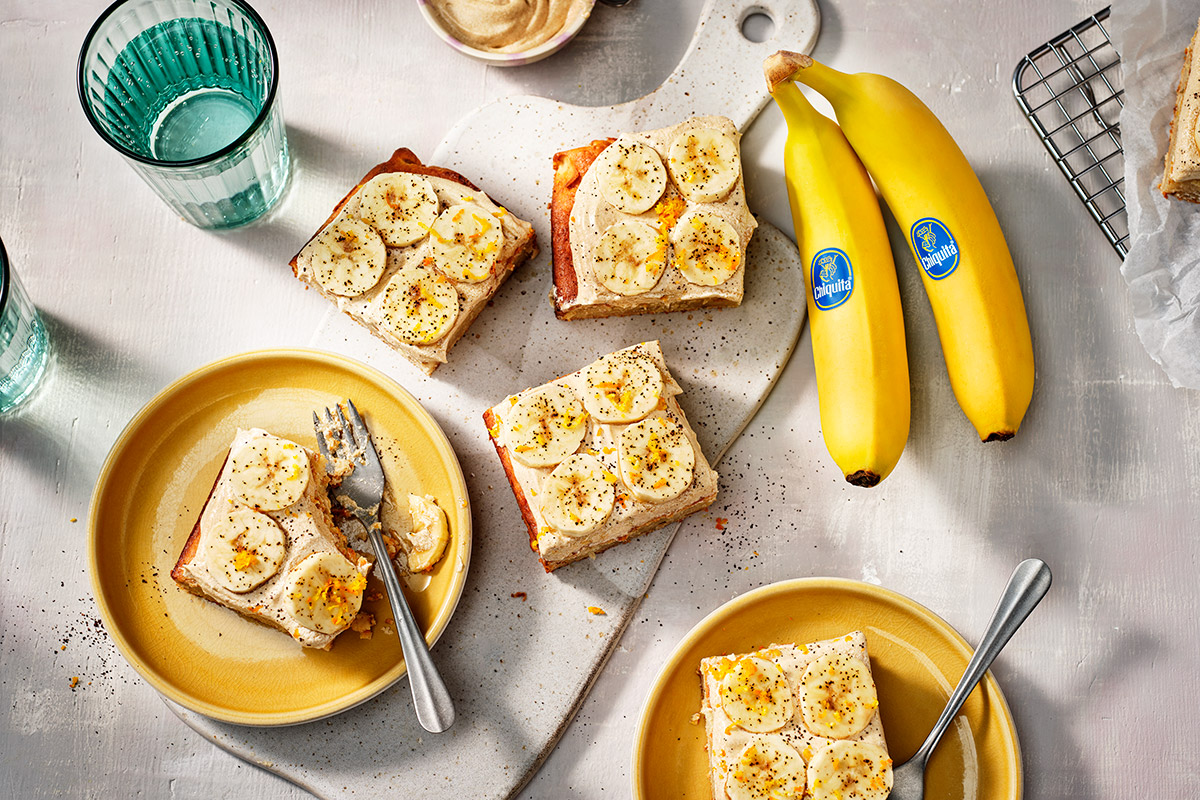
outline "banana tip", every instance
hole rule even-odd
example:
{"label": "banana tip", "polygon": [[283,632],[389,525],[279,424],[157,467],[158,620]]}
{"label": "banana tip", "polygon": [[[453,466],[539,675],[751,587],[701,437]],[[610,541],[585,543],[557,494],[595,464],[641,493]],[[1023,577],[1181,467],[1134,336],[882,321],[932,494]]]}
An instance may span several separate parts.
{"label": "banana tip", "polygon": [[763,68],[769,91],[773,93],[779,85],[791,79],[793,75],[800,70],[812,66],[813,61],[809,56],[791,51],[780,50],[764,59]]}
{"label": "banana tip", "polygon": [[1015,435],[1015,431],[1009,431],[1000,431],[992,432],[981,440],[986,443],[991,442],[1006,441],[1012,439]]}
{"label": "banana tip", "polygon": [[845,476],[847,481],[853,485],[865,488],[875,487],[881,480],[881,476],[869,470],[859,470]]}

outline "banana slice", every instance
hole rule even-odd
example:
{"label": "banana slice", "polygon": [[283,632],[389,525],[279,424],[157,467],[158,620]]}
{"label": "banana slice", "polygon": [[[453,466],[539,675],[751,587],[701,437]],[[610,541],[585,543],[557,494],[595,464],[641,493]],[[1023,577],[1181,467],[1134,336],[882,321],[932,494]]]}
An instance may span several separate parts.
{"label": "banana slice", "polygon": [[422,266],[410,264],[398,270],[389,280],[378,301],[381,314],[379,324],[398,338],[411,344],[431,344],[441,339],[450,330],[458,316],[460,308],[459,296],[452,283],[442,275]]}
{"label": "banana slice", "polygon": [[310,467],[307,452],[294,442],[262,432],[252,436],[230,455],[229,477],[233,491],[244,505],[262,511],[273,511],[283,509],[296,503],[304,493],[310,478]]}
{"label": "banana slice", "polygon": [[386,266],[386,248],[380,234],[367,223],[354,217],[343,216],[324,229],[305,249],[316,280],[321,287],[335,295],[353,297],[363,294],[377,284]]}
{"label": "banana slice", "polygon": [[360,203],[358,216],[374,227],[388,246],[401,247],[413,244],[424,238],[438,214],[439,202],[432,185],[424,176],[409,173],[397,172],[378,175],[363,186],[358,198]]}
{"label": "banana slice", "polygon": [[721,131],[713,129],[697,129],[681,134],[670,145],[668,151],[668,164],[673,182],[689,200],[699,203],[715,202],[726,196],[736,183],[740,173],[740,160],[737,147],[733,140]]}
{"label": "banana slice", "polygon": [[666,267],[666,252],[659,240],[659,234],[655,228],[646,223],[633,220],[623,220],[612,225],[602,234],[593,251],[593,270],[598,281],[606,288],[618,294],[629,296],[645,293],[657,284]]}
{"label": "banana slice", "polygon": [[863,730],[875,715],[878,704],[876,688],[867,667],[860,659],[836,653],[821,656],[811,662],[806,669],[798,687],[803,721],[808,730],[818,736],[835,739],[844,739],[854,736]]}
{"label": "banana slice", "polygon": [[554,384],[523,392],[503,418],[506,447],[515,459],[523,465],[534,468],[554,467],[578,449],[587,432],[587,415],[581,403],[570,390],[561,385]]}
{"label": "banana slice", "polygon": [[245,593],[258,587],[277,573],[284,560],[286,552],[286,539],[283,529],[268,515],[243,506],[234,505],[226,512],[207,517],[202,524],[202,559],[214,580],[232,592]]}
{"label": "banana slice", "polygon": [[794,715],[794,706],[791,688],[781,667],[771,661],[751,656],[739,659],[722,679],[719,688],[722,708],[731,721],[747,731],[762,733],[775,731],[783,727]]}
{"label": "banana slice", "polygon": [[705,286],[715,286],[724,283],[738,270],[742,259],[739,236],[734,228],[722,218],[712,213],[698,211],[683,216],[671,231],[671,236],[675,262],[687,281],[693,284]]}
{"label": "banana slice", "polygon": [[801,800],[805,791],[805,766],[801,755],[779,734],[755,735],[730,764],[725,784],[725,790],[731,800]]}
{"label": "banana slice", "polygon": [[348,626],[361,608],[366,579],[347,558],[338,553],[324,551],[309,554],[289,572],[282,596],[284,606],[304,626],[322,633],[334,634]]}
{"label": "banana slice", "polygon": [[500,221],[479,205],[466,203],[451,206],[441,213],[430,228],[430,254],[437,268],[455,281],[467,283],[477,283],[486,280],[491,274],[500,252],[503,241],[503,231]]}
{"label": "banana slice", "polygon": [[886,800],[891,791],[893,780],[892,762],[885,751],[876,745],[857,741],[834,741],[816,751],[807,765],[807,784],[812,800]]}
{"label": "banana slice", "polygon": [[667,172],[658,153],[648,145],[634,140],[618,139],[603,150],[593,165],[597,172],[600,190],[607,202],[618,210],[630,214],[641,214],[651,209],[665,191],[667,184]]}
{"label": "banana slice", "polygon": [[540,492],[542,513],[548,525],[569,536],[578,536],[594,531],[607,521],[615,504],[615,489],[612,480],[597,457],[585,453],[578,453],[570,456],[556,467],[544,482]]}
{"label": "banana slice", "polygon": [[657,407],[663,388],[662,375],[657,365],[647,357],[636,353],[622,351],[607,355],[586,367],[582,372],[585,387],[583,402],[586,409],[594,418],[603,423],[629,423],[642,419]]}
{"label": "banana slice", "polygon": [[449,532],[446,514],[440,507],[434,497],[408,494],[408,503],[411,531],[403,535],[409,572],[421,572],[431,569],[441,558],[445,551],[449,538]]}
{"label": "banana slice", "polygon": [[672,499],[683,493],[692,482],[695,459],[695,453],[682,425],[664,416],[651,416],[624,429],[619,436],[619,461],[622,480],[628,485],[635,498],[643,502],[656,503]]}

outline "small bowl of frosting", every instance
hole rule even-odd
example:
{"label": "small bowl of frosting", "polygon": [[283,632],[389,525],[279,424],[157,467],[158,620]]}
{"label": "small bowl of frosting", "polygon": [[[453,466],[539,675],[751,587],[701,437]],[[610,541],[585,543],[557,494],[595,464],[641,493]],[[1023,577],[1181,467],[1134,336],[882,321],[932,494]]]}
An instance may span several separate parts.
{"label": "small bowl of frosting", "polygon": [[596,0],[418,0],[418,5],[426,21],[447,44],[465,55],[495,66],[517,66],[534,62],[553,54],[566,45],[580,30],[588,18]]}

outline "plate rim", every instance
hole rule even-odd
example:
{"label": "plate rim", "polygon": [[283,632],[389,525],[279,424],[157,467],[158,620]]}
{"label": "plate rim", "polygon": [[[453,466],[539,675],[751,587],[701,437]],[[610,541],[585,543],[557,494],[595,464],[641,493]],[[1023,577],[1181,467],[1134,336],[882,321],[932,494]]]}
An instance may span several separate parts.
{"label": "plate rim", "polygon": [[357,372],[387,391],[405,397],[429,425],[437,447],[448,453],[452,480],[467,505],[463,509],[463,565],[452,581],[450,590],[451,600],[439,626],[436,621],[426,635],[426,642],[431,649],[448,627],[464,593],[473,547],[473,517],[469,493],[461,463],[443,428],[416,397],[392,378],[376,368],[349,356],[313,348],[287,347],[258,349],[225,356],[204,364],[178,377],[157,392],[140,408],[123,428],[108,451],[95,482],[89,504],[87,531],[87,560],[91,590],[106,632],[126,662],[162,697],[184,708],[214,720],[251,727],[284,727],[319,721],[351,709],[377,696],[393,686],[407,674],[407,664],[402,660],[375,682],[379,685],[366,684],[364,695],[342,705],[335,701],[316,707],[315,713],[273,712],[269,715],[230,711],[194,701],[167,682],[134,655],[126,636],[116,624],[99,579],[97,517],[102,496],[112,478],[115,463],[135,433],[181,390],[231,366],[278,358],[316,362]]}
{"label": "plate rim", "polygon": [[[667,683],[668,675],[686,650],[713,627],[715,622],[726,617],[755,602],[760,596],[800,589],[826,588],[841,591],[854,591],[876,596],[905,607],[908,611],[924,619],[947,634],[947,639],[967,661],[973,650],[962,635],[941,617],[922,604],[905,595],[885,587],[849,578],[816,576],[780,580],[750,590],[735,596],[707,614],[689,630],[672,649],[657,672],[640,710],[633,740],[630,767],[631,796],[636,800],[644,800],[638,779],[644,769],[642,756],[648,736],[647,717],[652,704],[659,699]],[[1007,700],[990,669],[980,682],[986,682],[998,701],[1004,724],[1013,742],[1012,757],[1005,766],[1015,775],[1015,791],[1009,800],[1022,800],[1024,793],[1023,758],[1017,729]]]}

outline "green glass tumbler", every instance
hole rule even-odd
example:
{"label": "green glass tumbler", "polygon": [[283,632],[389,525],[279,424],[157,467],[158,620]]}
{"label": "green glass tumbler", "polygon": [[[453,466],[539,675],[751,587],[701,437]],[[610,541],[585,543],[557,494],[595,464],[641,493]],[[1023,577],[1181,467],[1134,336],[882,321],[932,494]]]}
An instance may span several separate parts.
{"label": "green glass tumbler", "polygon": [[185,220],[201,228],[224,229],[244,225],[260,217],[280,199],[288,182],[289,158],[285,130],[278,100],[278,58],[272,37],[258,14],[241,0],[118,0],[101,15],[86,37],[78,61],[78,92],[87,118],[100,135],[123,156],[164,201]]}
{"label": "green glass tumbler", "polygon": [[50,345],[48,333],[38,312],[20,283],[9,261],[2,242],[0,242],[0,414],[13,409],[29,398],[43,374],[49,359]]}

